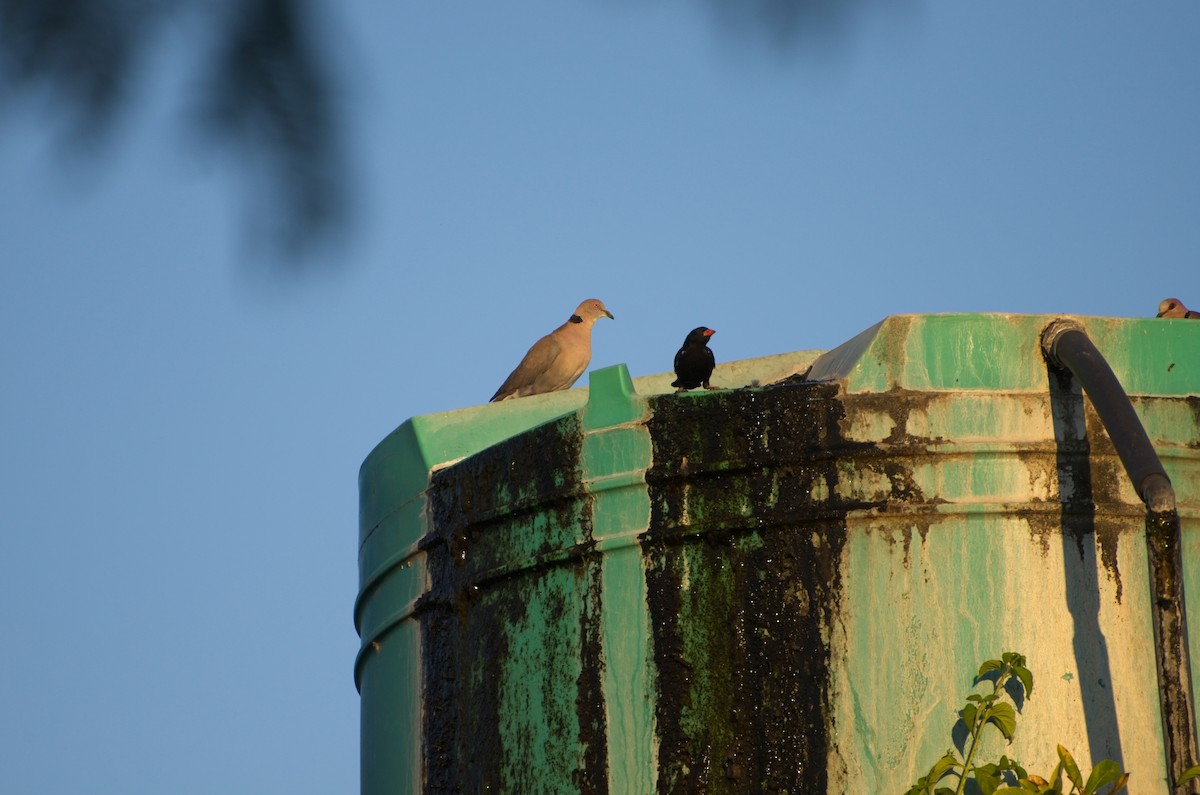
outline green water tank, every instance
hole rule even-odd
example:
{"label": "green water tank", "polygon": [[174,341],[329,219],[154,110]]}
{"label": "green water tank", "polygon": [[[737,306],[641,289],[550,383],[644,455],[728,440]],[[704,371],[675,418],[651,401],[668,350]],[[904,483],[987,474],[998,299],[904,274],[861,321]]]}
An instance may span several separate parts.
{"label": "green water tank", "polygon": [[[362,697],[362,792],[366,795],[463,792],[590,793],[902,792],[946,751],[958,708],[981,661],[1011,649],[1026,653],[1037,683],[1012,744],[983,748],[1021,759],[1029,770],[1052,770],[1059,742],[1082,760],[1116,759],[1133,772],[1131,792],[1167,793],[1146,558],[1144,510],[1086,396],[1042,358],[1039,335],[1054,317],[1023,315],[891,316],[831,352],[805,352],[720,365],[713,381],[726,389],[674,394],[665,375],[631,380],[623,366],[592,372],[590,387],[410,419],[378,445],[360,469],[360,592],[354,618],[362,640],[354,675]],[[1200,322],[1076,317],[1113,366],[1174,484],[1183,528],[1184,581],[1191,615],[1200,605]]]}

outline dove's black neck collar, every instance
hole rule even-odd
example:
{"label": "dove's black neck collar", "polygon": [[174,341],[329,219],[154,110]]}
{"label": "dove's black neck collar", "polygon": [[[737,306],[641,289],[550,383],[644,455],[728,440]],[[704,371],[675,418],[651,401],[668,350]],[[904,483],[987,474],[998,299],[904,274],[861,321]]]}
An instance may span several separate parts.
{"label": "dove's black neck collar", "polygon": [[578,315],[574,314],[570,316],[568,323],[569,322],[575,324],[583,323],[583,319]]}

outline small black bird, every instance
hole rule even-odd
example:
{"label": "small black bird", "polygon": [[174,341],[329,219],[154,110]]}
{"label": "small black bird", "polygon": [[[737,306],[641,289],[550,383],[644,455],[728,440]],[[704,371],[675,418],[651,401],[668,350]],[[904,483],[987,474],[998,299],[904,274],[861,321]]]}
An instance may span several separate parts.
{"label": "small black bird", "polygon": [[714,353],[708,347],[709,341],[715,330],[702,326],[694,329],[688,334],[682,346],[676,354],[674,361],[674,371],[677,378],[672,384],[679,391],[691,389],[702,386],[706,389],[713,389],[709,381],[715,365]]}

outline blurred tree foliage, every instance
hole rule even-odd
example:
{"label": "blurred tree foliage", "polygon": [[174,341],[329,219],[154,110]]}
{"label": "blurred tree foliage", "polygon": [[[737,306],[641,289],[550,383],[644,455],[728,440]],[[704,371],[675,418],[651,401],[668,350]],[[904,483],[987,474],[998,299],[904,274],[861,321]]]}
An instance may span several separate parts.
{"label": "blurred tree foliage", "polygon": [[[347,220],[348,181],[337,87],[328,64],[322,59],[329,37],[315,22],[324,0],[0,0],[0,112],[8,109],[14,96],[43,90],[71,113],[73,141],[89,145],[103,140],[120,113],[131,105],[134,84],[149,62],[150,50],[173,31],[187,30],[186,43],[198,50],[201,91],[186,93],[203,139],[238,154],[249,168],[242,173],[261,179],[262,196],[254,204],[269,234],[267,239],[289,264],[305,261],[304,254],[342,229]],[[695,7],[707,10],[721,29],[784,49],[818,41],[837,44],[866,6],[910,9],[920,0],[702,0]]]}
{"label": "blurred tree foliage", "polygon": [[[340,229],[345,220],[346,175],[336,89],[314,32],[314,10],[303,0],[0,0],[0,110],[8,110],[15,95],[43,91],[70,112],[72,127],[68,130],[74,143],[91,144],[101,141],[131,102],[140,69],[147,68],[151,48],[173,30],[187,30],[185,41],[199,50],[199,91],[187,92],[191,106],[184,108],[208,141],[241,155],[267,190],[256,204],[279,253],[303,254]],[[296,263],[304,257],[286,257]]]}

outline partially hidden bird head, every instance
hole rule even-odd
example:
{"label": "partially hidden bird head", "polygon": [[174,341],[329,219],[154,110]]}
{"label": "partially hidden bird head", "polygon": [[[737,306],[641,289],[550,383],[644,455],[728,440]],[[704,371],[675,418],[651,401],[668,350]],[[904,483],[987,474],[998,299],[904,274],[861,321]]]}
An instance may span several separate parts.
{"label": "partially hidden bird head", "polygon": [[1156,317],[1184,317],[1188,311],[1179,299],[1175,298],[1166,298],[1159,303]]}
{"label": "partially hidden bird head", "polygon": [[687,336],[684,343],[685,345],[694,344],[699,344],[706,345],[711,337],[716,333],[714,329],[701,326],[692,330]]}
{"label": "partially hidden bird head", "polygon": [[601,317],[607,317],[610,319],[615,319],[613,314],[607,309],[601,300],[594,298],[589,298],[580,303],[571,318],[572,322],[580,322],[585,323],[589,326]]}

